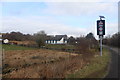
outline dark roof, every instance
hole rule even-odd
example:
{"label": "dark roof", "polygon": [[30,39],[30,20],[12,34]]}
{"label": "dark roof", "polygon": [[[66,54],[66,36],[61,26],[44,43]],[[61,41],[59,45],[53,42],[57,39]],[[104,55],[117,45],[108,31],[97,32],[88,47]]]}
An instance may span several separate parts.
{"label": "dark roof", "polygon": [[55,37],[51,36],[47,36],[47,39],[45,40],[61,40],[63,37],[65,41],[66,39],[67,41],[67,35],[56,35]]}
{"label": "dark roof", "polygon": [[54,40],[54,36],[47,36],[46,40]]}
{"label": "dark roof", "polygon": [[67,38],[67,35],[56,35],[55,38],[55,40],[61,40],[63,37],[66,41]]}

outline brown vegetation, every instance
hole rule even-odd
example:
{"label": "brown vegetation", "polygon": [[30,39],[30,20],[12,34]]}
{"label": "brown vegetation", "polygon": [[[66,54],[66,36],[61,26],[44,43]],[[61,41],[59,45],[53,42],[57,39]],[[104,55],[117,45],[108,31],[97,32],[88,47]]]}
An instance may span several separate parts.
{"label": "brown vegetation", "polygon": [[81,68],[85,65],[90,62],[90,58],[94,57],[92,55],[94,54],[87,55],[89,54],[84,55],[80,55],[72,53],[60,52],[56,51],[46,50],[41,49],[39,50],[27,50],[19,51],[21,50],[13,51],[5,51],[5,59],[3,61],[3,77],[10,78],[57,78],[66,77],[64,76],[75,71]]}
{"label": "brown vegetation", "polygon": [[9,41],[10,44],[14,44],[18,45],[29,46],[36,45],[36,42],[34,41]]}
{"label": "brown vegetation", "polygon": [[119,43],[120,45],[119,40],[120,42],[120,32],[119,32],[117,33],[116,33],[110,37],[110,36],[105,37],[103,40],[103,44],[116,47],[120,47]]}

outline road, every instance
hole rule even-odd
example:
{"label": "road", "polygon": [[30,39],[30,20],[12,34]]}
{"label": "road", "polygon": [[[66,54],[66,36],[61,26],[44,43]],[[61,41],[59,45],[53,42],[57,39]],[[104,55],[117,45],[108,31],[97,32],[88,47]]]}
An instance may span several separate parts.
{"label": "road", "polygon": [[[120,73],[119,69],[120,70],[119,68],[120,66],[119,60],[120,62],[120,52],[119,54],[120,49],[106,46],[103,46],[109,49],[110,51],[111,60],[109,66],[108,73],[106,77],[105,76],[105,80],[107,78],[115,78],[113,80],[120,80],[120,75],[120,74],[117,73]],[[118,78],[119,78],[119,79],[118,79]]]}

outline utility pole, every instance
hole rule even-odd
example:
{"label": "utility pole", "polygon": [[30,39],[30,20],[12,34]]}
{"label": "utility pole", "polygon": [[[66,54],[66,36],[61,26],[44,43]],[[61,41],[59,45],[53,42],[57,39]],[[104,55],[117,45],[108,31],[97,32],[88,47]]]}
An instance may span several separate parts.
{"label": "utility pole", "polygon": [[105,35],[105,20],[103,20],[101,19],[106,17],[103,16],[99,16],[100,18],[100,20],[97,20],[97,35],[99,35],[100,45],[100,56],[102,56],[102,43],[103,35]]}

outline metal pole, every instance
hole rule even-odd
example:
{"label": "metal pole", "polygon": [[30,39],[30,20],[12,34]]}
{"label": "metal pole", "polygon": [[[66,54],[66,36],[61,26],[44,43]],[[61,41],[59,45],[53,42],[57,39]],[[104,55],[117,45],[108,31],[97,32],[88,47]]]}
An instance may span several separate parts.
{"label": "metal pole", "polygon": [[102,36],[100,36],[100,56],[102,56]]}
{"label": "metal pole", "polygon": [[[98,37],[100,37],[100,56],[102,56],[102,39],[103,35]],[[104,18],[106,17],[103,16],[99,16],[100,18],[101,21],[103,17]]]}

